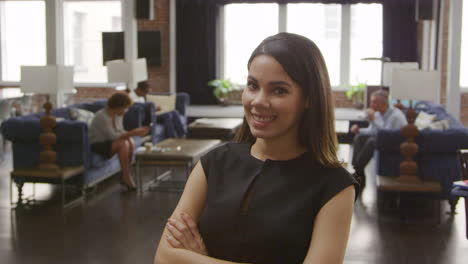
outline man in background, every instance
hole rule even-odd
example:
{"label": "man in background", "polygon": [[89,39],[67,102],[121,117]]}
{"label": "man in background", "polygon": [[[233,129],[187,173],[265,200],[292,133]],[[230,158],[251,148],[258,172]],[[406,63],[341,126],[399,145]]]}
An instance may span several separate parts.
{"label": "man in background", "polygon": [[148,94],[149,90],[149,86],[147,81],[142,81],[137,84],[137,87],[129,92],[129,95],[133,102],[138,102],[142,103],[146,102],[146,95]]}
{"label": "man in background", "polygon": [[365,187],[365,176],[364,169],[372,157],[375,149],[375,142],[378,129],[399,129],[408,123],[407,122],[406,117],[400,109],[390,106],[388,100],[388,92],[380,88],[380,90],[373,92],[370,99],[370,108],[366,109],[367,119],[370,125],[366,128],[361,128],[356,124],[351,127],[351,132],[355,134],[353,145],[353,153],[352,162],[355,172],[355,176],[358,180],[361,186],[360,191]]}

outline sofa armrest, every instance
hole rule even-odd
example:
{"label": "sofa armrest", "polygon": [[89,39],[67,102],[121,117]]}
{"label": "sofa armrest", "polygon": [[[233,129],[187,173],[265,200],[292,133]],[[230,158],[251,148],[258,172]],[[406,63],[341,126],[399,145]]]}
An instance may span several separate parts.
{"label": "sofa armrest", "polygon": [[400,144],[405,140],[403,136],[401,134],[401,130],[399,129],[380,129],[377,131],[376,144],[376,149],[380,151],[392,152],[396,152],[400,153]]}
{"label": "sofa armrest", "polygon": [[[419,148],[419,153],[453,153],[460,149],[468,147],[468,129],[462,128],[453,128],[455,129],[439,130],[425,130],[419,131],[419,135],[414,139]],[[393,152],[400,152],[400,144],[405,141],[399,129],[383,129],[377,131],[376,149],[380,151]]]}
{"label": "sofa armrest", "polygon": [[[39,162],[39,154],[42,148],[39,143],[39,136],[42,129],[38,118],[30,117],[19,117],[10,119],[3,123],[2,128],[2,132],[5,137],[12,142],[13,160],[13,168],[29,168],[38,166]],[[90,150],[88,139],[88,128],[86,123],[79,121],[66,120],[58,122],[54,129],[57,139],[57,143],[53,146],[57,153],[57,164],[60,166],[75,166],[82,165],[89,166]]]}
{"label": "sofa armrest", "polygon": [[137,102],[133,104],[139,106],[141,106],[143,109],[144,115],[142,123],[143,126],[148,126],[152,123],[155,123],[156,121],[156,108],[153,102],[147,102],[143,103]]}
{"label": "sofa armrest", "polygon": [[452,128],[454,129],[440,130],[421,130],[416,142],[419,146],[419,152],[426,153],[455,153],[459,149],[468,148],[468,129],[462,128]]}
{"label": "sofa armrest", "polygon": [[145,115],[143,107],[141,104],[132,104],[127,111],[124,116],[124,120],[123,121],[125,130],[129,131],[135,128],[141,127],[143,125],[143,121],[145,117]]}
{"label": "sofa armrest", "polygon": [[181,115],[186,116],[186,114],[188,107],[190,103],[190,96],[186,93],[181,92],[176,94],[176,109]]}

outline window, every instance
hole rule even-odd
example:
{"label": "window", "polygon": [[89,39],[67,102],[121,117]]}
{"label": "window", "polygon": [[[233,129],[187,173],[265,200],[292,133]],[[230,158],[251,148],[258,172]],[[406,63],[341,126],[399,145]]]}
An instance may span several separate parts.
{"label": "window", "polygon": [[[46,65],[46,44],[45,11],[45,1],[0,1],[1,27],[0,31],[1,37],[1,76],[2,81],[20,81],[20,65]],[[26,18],[29,23],[24,23]]]}
{"label": "window", "polygon": [[332,86],[338,86],[340,83],[340,54],[341,32],[341,6],[334,4],[289,4],[287,7],[287,31],[293,33],[302,35],[314,41],[321,51],[325,59],[329,73]]}
{"label": "window", "polygon": [[65,40],[64,47],[64,51],[65,65],[75,65],[75,73],[74,78],[75,82],[107,82],[107,73],[102,61],[102,31],[122,31],[121,24],[116,20],[121,20],[121,1],[110,0],[106,1],[80,1],[72,0],[64,2],[64,36]]}
{"label": "window", "polygon": [[[382,6],[378,4],[360,4],[352,5],[300,3],[281,6],[274,4],[231,4],[225,6],[224,17],[224,65],[222,78],[229,78],[233,81],[240,83],[245,83],[247,73],[246,64],[250,54],[258,43],[267,36],[278,33],[278,21],[285,21],[286,25],[279,25],[289,32],[304,35],[315,42],[324,56],[328,69],[332,86],[337,87],[348,87],[357,83],[380,84],[380,61],[362,61],[364,57],[382,57]],[[280,9],[286,7],[286,19],[280,19]],[[254,23],[246,18],[255,18]]]}
{"label": "window", "polygon": [[356,5],[351,5],[351,27],[350,60],[350,83],[352,84],[364,83],[372,85],[380,84],[381,80],[381,62],[368,60],[363,62],[362,58],[372,57],[377,58],[382,57],[383,44],[382,35],[382,6],[379,4],[358,4]]}
{"label": "window", "polygon": [[83,51],[83,39],[81,39],[84,35],[84,27],[86,20],[86,14],[82,12],[74,12],[73,17],[73,52],[73,56],[72,61],[74,62],[73,64],[75,68],[75,71],[81,71],[81,69],[85,68],[84,64]]}
{"label": "window", "polygon": [[[263,39],[278,32],[278,4],[230,4],[225,6],[225,14],[224,18],[225,22],[224,33],[224,68],[225,76],[235,83],[245,83],[248,75],[247,66],[247,61],[252,52]],[[254,18],[254,21],[247,18]]]}
{"label": "window", "polygon": [[468,21],[468,3],[464,1],[463,5],[462,26],[462,31],[461,52],[460,73],[460,86],[463,87],[468,87],[468,74],[463,74],[468,71]]}

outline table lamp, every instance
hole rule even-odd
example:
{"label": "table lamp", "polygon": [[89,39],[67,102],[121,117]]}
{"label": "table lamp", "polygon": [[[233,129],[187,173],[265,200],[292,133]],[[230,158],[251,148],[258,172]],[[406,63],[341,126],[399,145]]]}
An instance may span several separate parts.
{"label": "table lamp", "polygon": [[[383,71],[382,80],[383,86],[390,87],[392,86],[392,82],[393,72],[396,69],[406,69],[415,70],[419,69],[419,63],[417,62],[387,62],[383,64]],[[400,99],[397,99],[397,103],[393,105],[401,110],[405,109],[403,103],[402,105]]]}
{"label": "table lamp", "polygon": [[56,142],[56,136],[53,130],[56,124],[55,117],[51,115],[52,104],[50,102],[50,95],[60,96],[66,92],[74,91],[73,82],[73,66],[53,65],[47,65],[45,66],[21,66],[21,73],[20,88],[22,92],[26,94],[29,93],[46,95],[46,103],[44,104],[45,114],[40,119],[40,123],[42,127],[42,131],[40,135],[39,142],[42,146],[42,149],[40,153],[40,161],[39,168],[41,169],[58,170],[59,168],[56,163],[56,153],[53,148],[53,146]]}
{"label": "table lamp", "polygon": [[123,60],[114,60],[106,62],[107,70],[108,82],[115,83],[126,83],[127,88],[134,88],[138,82],[147,80],[148,78],[146,59],[144,58],[140,58],[133,61],[128,62]]}
{"label": "table lamp", "polygon": [[408,124],[404,126],[401,130],[402,135],[405,137],[405,141],[400,146],[400,150],[405,159],[400,164],[400,173],[399,180],[403,182],[416,183],[421,182],[417,175],[417,165],[413,158],[418,151],[418,147],[414,140],[419,133],[418,129],[414,124],[416,113],[411,105],[413,100],[438,102],[440,85],[440,71],[430,71],[403,69],[394,69],[392,75],[392,82],[390,90],[391,97],[395,99],[403,99],[410,100],[410,106],[406,113]]}

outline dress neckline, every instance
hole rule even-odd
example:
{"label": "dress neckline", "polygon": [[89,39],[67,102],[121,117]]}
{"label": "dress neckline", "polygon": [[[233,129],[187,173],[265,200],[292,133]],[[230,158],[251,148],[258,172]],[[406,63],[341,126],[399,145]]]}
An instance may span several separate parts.
{"label": "dress neckline", "polygon": [[253,155],[252,155],[251,151],[252,149],[253,143],[245,143],[245,147],[244,149],[246,153],[245,153],[250,159],[260,163],[270,162],[279,163],[286,163],[290,162],[299,161],[309,156],[309,151],[307,150],[304,152],[303,152],[295,157],[289,159],[283,160],[266,159],[264,160],[259,159]]}

